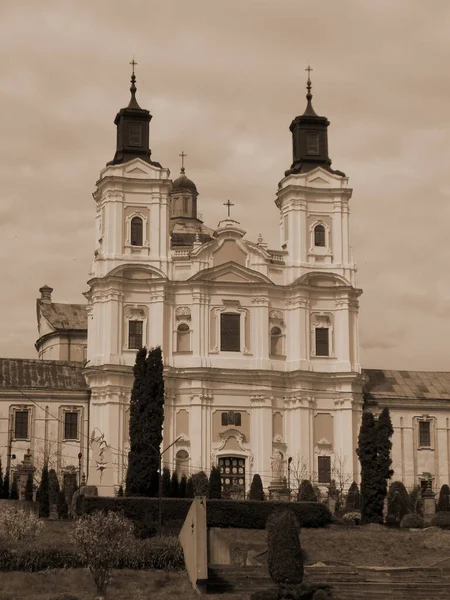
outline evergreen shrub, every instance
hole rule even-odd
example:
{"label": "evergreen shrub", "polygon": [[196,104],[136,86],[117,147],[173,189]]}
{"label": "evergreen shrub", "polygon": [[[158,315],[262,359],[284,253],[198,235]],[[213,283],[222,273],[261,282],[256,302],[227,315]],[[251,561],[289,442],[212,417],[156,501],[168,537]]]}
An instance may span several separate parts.
{"label": "evergreen shrub", "polygon": [[211,470],[209,480],[209,499],[221,499],[221,475],[219,467],[214,466]]}
{"label": "evergreen shrub", "polygon": [[27,501],[33,501],[33,476],[31,472],[28,472],[26,484],[25,488],[24,499]]}
{"label": "evergreen shrub", "polygon": [[400,526],[402,528],[414,528],[418,529],[424,527],[424,519],[420,515],[413,513],[409,513],[404,516],[401,521]]}
{"label": "evergreen shrub", "polygon": [[299,537],[300,529],[295,513],[289,508],[278,508],[272,512],[267,520],[268,566],[269,572],[273,581],[279,585],[286,584],[300,584],[303,579],[304,572],[303,559]]}
{"label": "evergreen shrub", "polygon": [[185,498],[187,495],[187,478],[185,474],[184,473],[181,477],[179,487],[179,498]]}
{"label": "evergreen shrub", "polygon": [[[275,508],[287,506],[282,502],[270,502],[230,500],[207,500],[207,527],[237,528],[250,529],[262,529],[266,527],[267,518]],[[158,521],[158,499],[139,497],[93,497],[79,496],[77,503],[77,514],[90,514],[97,510],[121,512],[134,522],[147,518]],[[290,507],[296,515],[301,527],[317,528],[326,526],[332,522],[331,513],[325,505],[318,503],[302,502],[300,503],[292,503]],[[175,521],[182,523],[187,516],[192,500],[188,498],[184,499],[178,498],[162,498],[162,511],[163,523]]]}
{"label": "evergreen shrub", "polygon": [[438,527],[442,529],[450,529],[450,511],[440,511],[442,512],[437,512],[434,516],[431,522],[431,525],[434,526]]}
{"label": "evergreen shrub", "polygon": [[305,479],[301,483],[299,487],[297,498],[298,501],[316,502],[317,500],[316,494],[312,485],[310,481]]}
{"label": "evergreen shrub", "polygon": [[388,507],[388,514],[395,515],[398,523],[400,523],[404,516],[410,512],[410,501],[409,496],[403,483],[399,481],[394,481],[390,486],[387,497]]}
{"label": "evergreen shrub", "polygon": [[49,475],[48,466],[46,462],[43,467],[41,477],[41,481],[38,490],[38,513],[39,517],[49,517]]}
{"label": "evergreen shrub", "polygon": [[168,468],[164,467],[163,469],[161,486],[162,486],[161,492],[163,497],[171,497],[170,493],[171,479],[170,471]]}
{"label": "evergreen shrub", "polygon": [[174,471],[171,478],[169,490],[169,497],[174,498],[180,497],[179,496],[179,483],[177,473]]}
{"label": "evergreen shrub", "polygon": [[409,493],[409,509],[411,513],[417,514],[423,517],[423,503],[421,486],[416,484]]}
{"label": "evergreen shrub", "polygon": [[449,485],[445,484],[441,487],[440,491],[436,509],[438,512],[445,511],[450,511],[450,490]]}
{"label": "evergreen shrub", "polygon": [[48,487],[49,505],[57,505],[58,501],[58,496],[60,488],[57,475],[55,469],[50,469],[48,473]]}
{"label": "evergreen shrub", "polygon": [[209,489],[209,481],[207,476],[204,471],[200,471],[193,474],[192,477],[192,481],[194,496],[204,496],[208,497]]}
{"label": "evergreen shrub", "polygon": [[13,477],[13,481],[11,485],[10,493],[9,498],[12,500],[18,500],[19,498],[18,494],[17,479]]}
{"label": "evergreen shrub", "polygon": [[265,498],[262,481],[259,474],[255,474],[253,477],[250,489],[249,498],[250,500],[259,501],[263,501]]}
{"label": "evergreen shrub", "polygon": [[65,495],[64,490],[60,490],[58,494],[57,503],[57,510],[58,518],[61,519],[67,519],[68,517],[69,510]]}
{"label": "evergreen shrub", "polygon": [[354,480],[350,487],[346,498],[345,507],[345,512],[349,512],[357,510],[360,510],[361,505],[359,489],[357,484]]}

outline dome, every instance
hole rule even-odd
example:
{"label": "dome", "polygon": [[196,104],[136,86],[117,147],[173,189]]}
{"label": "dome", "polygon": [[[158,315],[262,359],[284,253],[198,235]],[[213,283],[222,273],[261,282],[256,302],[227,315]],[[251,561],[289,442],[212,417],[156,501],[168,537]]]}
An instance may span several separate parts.
{"label": "dome", "polygon": [[186,176],[182,168],[181,174],[173,183],[172,189],[172,193],[182,190],[188,190],[194,194],[198,194],[198,192],[195,183]]}

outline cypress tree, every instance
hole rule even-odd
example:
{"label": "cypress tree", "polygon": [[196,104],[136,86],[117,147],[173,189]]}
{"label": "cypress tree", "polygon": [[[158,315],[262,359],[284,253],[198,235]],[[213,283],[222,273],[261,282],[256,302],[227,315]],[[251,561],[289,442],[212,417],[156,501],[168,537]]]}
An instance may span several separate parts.
{"label": "cypress tree", "polygon": [[41,480],[40,485],[38,491],[39,495],[38,500],[38,513],[39,517],[49,517],[49,474],[48,467],[47,463],[44,463],[41,476]]}
{"label": "cypress tree", "polygon": [[185,474],[182,474],[179,487],[179,497],[181,498],[185,498],[187,495],[187,478]]}
{"label": "cypress tree", "polygon": [[359,489],[357,483],[353,481],[350,487],[347,495],[345,507],[346,511],[359,510],[361,505],[360,502],[360,494]]}
{"label": "cypress tree", "polygon": [[162,477],[162,496],[165,497],[171,497],[171,478],[170,471],[167,467],[163,468]]}
{"label": "cypress tree", "polygon": [[195,493],[194,488],[194,484],[192,476],[191,475],[188,479],[187,477],[186,488],[186,498],[194,498]]}
{"label": "cypress tree", "polygon": [[170,482],[169,491],[169,497],[174,498],[180,497],[179,496],[179,483],[177,473],[174,471],[171,478]]}
{"label": "cypress tree", "polygon": [[164,388],[162,355],[161,348],[157,347],[148,352],[145,348],[138,351],[133,371],[134,379],[130,403],[130,447],[126,485],[126,494],[130,495],[154,497],[158,495],[159,481],[159,455],[162,438],[162,429],[164,418]]}
{"label": "cypress tree", "polygon": [[378,478],[379,494],[381,506],[381,514],[382,516],[384,500],[387,494],[388,484],[388,480],[391,479],[394,472],[391,468],[392,462],[391,454],[392,444],[391,438],[393,434],[393,429],[389,410],[386,406],[382,411],[376,423],[377,427],[377,432],[378,442],[377,446],[378,454],[377,460],[378,464]]}
{"label": "cypress tree", "polygon": [[304,573],[303,558],[299,536],[300,530],[298,522],[294,512],[288,508],[282,508],[273,510],[267,520],[268,564],[269,573],[273,581],[279,585],[288,584],[293,585],[302,583]]}
{"label": "cypress tree", "polygon": [[259,474],[255,474],[253,477],[250,489],[249,498],[251,500],[263,501],[265,499],[262,481]]}
{"label": "cypress tree", "polygon": [[31,471],[29,471],[27,477],[24,495],[24,499],[28,501],[32,501],[33,499],[33,476]]}
{"label": "cypress tree", "polygon": [[192,479],[194,496],[208,496],[209,488],[209,481],[207,475],[203,470],[193,474]]}
{"label": "cypress tree", "polygon": [[361,466],[361,520],[362,524],[371,522],[382,523],[382,513],[378,514],[377,508],[374,502],[374,497],[377,493],[376,484],[377,450],[377,431],[374,417],[371,412],[363,412],[362,421],[358,439],[358,445],[357,452]]}
{"label": "cypress tree", "polygon": [[317,501],[317,497],[313,487],[309,480],[303,480],[300,484],[297,497],[297,501],[302,501],[315,502]]}
{"label": "cypress tree", "polygon": [[221,499],[221,478],[220,469],[214,466],[211,469],[209,480],[209,499]]}
{"label": "cypress tree", "polygon": [[19,499],[18,494],[17,480],[14,476],[13,481],[11,487],[10,494],[10,498],[11,500],[15,500]]}
{"label": "cypress tree", "polygon": [[9,475],[7,474],[6,473],[3,482],[3,489],[2,498],[5,499],[9,499],[10,497],[10,484]]}
{"label": "cypress tree", "polygon": [[121,484],[118,490],[118,497],[122,497],[124,496],[124,492],[123,487]]}
{"label": "cypress tree", "polygon": [[1,457],[0,459],[0,498],[4,498],[4,482],[2,466]]}
{"label": "cypress tree", "polygon": [[399,481],[394,481],[390,486],[388,496],[387,494],[388,508],[388,515],[394,515],[399,525],[405,515],[408,514],[410,507],[409,497],[406,489],[403,483]]}
{"label": "cypress tree", "polygon": [[69,510],[68,511],[68,506],[65,495],[64,490],[60,490],[58,494],[57,509],[58,518],[61,519],[67,519]]}
{"label": "cypress tree", "polygon": [[442,486],[440,490],[439,497],[437,505],[437,511],[450,511],[450,489],[448,485],[444,484]]}
{"label": "cypress tree", "polygon": [[55,469],[50,469],[48,473],[48,485],[49,501],[49,505],[57,505],[58,501],[58,495],[60,491],[60,488],[57,475]]}

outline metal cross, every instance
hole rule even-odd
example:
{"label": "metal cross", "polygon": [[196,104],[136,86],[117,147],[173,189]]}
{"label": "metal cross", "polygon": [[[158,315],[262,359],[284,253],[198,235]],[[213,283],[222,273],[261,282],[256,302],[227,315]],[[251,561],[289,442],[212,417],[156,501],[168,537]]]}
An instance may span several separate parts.
{"label": "metal cross", "polygon": [[227,207],[228,214],[228,218],[230,218],[230,210],[231,206],[234,206],[234,203],[231,203],[229,199],[228,200],[225,204],[224,202],[223,205]]}
{"label": "metal cross", "polygon": [[132,71],[133,76],[135,74],[134,72],[134,68],[138,63],[134,60],[134,56],[133,55],[133,60],[128,64],[132,65],[133,73]]}
{"label": "metal cross", "polygon": [[182,170],[184,170],[184,158],[187,157],[187,153],[186,155],[182,149],[181,155],[180,153],[179,156],[180,156],[182,161],[182,165],[181,166]]}
{"label": "metal cross", "polygon": [[310,79],[310,74],[312,70],[313,72],[313,70],[308,64],[308,67],[304,70],[308,71],[308,79]]}

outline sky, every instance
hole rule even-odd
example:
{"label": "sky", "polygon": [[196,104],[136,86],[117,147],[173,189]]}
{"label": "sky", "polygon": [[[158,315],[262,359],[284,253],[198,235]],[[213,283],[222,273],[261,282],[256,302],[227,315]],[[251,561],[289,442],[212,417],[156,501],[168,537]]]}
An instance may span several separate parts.
{"label": "sky", "polygon": [[233,214],[254,241],[260,232],[271,248],[279,248],[278,215],[274,202],[277,185],[292,162],[290,122],[305,109],[306,66],[311,63],[315,111],[329,118],[329,150],[333,168],[346,172],[353,191],[351,202],[351,242],[358,268],[357,283],[363,290],[360,305],[360,349],[363,368],[450,370],[450,233],[450,116],[449,37],[450,3],[446,0],[320,0],[163,0],[94,0],[1,0],[0,5],[0,294],[0,357],[36,358],[36,299],[43,284],[52,286],[54,302],[82,302],[94,249],[94,188],[100,171],[115,154],[114,116],[129,100],[130,61],[135,57],[139,104],[153,113],[150,129],[152,156],[178,176],[182,149],[187,153],[186,171],[199,188],[199,211],[207,225],[214,227],[227,213],[222,205],[229,197],[234,204]]}

